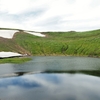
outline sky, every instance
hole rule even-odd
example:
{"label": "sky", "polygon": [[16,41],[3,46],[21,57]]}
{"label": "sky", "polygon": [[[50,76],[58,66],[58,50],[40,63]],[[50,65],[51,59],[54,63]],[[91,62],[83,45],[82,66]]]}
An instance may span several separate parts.
{"label": "sky", "polygon": [[100,29],[100,0],[0,0],[0,27],[11,28],[17,28],[26,30],[41,31],[85,31],[89,30]]}

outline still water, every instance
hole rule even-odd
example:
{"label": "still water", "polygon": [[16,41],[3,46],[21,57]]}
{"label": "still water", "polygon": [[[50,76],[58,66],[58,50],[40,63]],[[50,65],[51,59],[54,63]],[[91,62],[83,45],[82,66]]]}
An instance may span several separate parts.
{"label": "still water", "polygon": [[79,57],[48,57],[44,56],[46,57],[33,57],[32,60],[26,63],[20,64],[0,64],[0,100],[100,100],[100,58]]}

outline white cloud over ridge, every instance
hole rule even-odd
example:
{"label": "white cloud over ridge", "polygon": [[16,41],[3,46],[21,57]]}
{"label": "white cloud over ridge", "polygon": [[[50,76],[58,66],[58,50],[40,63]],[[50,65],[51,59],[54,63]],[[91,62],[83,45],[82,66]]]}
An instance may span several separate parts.
{"label": "white cloud over ridge", "polygon": [[18,28],[23,29],[38,31],[68,31],[72,30],[79,31],[84,31],[88,30],[99,29],[100,27],[100,13],[99,15],[100,7],[100,0],[62,0],[0,0],[0,27]]}

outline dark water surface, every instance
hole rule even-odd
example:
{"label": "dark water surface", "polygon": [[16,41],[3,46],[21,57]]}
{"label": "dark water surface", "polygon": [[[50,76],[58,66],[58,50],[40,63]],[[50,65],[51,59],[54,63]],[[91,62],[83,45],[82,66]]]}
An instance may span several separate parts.
{"label": "dark water surface", "polygon": [[77,57],[33,57],[33,60],[23,64],[0,64],[0,100],[100,100],[100,58]]}

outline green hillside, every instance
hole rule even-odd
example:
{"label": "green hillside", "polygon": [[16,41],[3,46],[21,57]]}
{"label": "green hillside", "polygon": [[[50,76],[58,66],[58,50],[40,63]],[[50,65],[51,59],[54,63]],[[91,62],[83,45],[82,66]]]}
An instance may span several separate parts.
{"label": "green hillside", "polygon": [[29,34],[24,32],[25,31],[20,31],[15,34],[13,38],[14,39],[8,39],[0,38],[0,51],[14,51],[20,53],[26,53],[30,55],[62,55],[66,55],[81,56],[85,56],[100,57],[100,30],[93,30],[95,31],[80,32],[76,32],[72,31],[68,32],[43,32],[41,33],[46,35],[46,37],[40,37]]}

